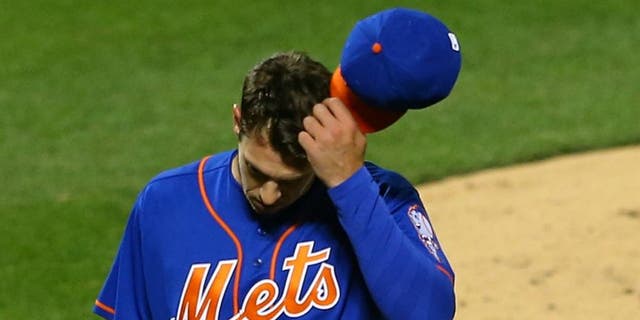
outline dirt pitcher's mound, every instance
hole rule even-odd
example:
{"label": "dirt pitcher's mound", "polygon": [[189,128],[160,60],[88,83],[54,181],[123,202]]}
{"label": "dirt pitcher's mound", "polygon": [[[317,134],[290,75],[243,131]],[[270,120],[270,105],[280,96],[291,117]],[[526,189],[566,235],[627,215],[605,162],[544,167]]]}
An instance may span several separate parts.
{"label": "dirt pitcher's mound", "polygon": [[640,145],[608,151],[566,156],[535,163],[487,171],[462,177],[456,177],[418,187],[439,237],[456,273],[457,311],[456,319],[640,319]]}

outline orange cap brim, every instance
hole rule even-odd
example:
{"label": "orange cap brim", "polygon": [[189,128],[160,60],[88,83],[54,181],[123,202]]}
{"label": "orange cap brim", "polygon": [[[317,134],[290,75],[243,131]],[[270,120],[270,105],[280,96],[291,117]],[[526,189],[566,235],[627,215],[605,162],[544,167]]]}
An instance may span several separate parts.
{"label": "orange cap brim", "polygon": [[340,66],[334,71],[331,81],[330,88],[331,96],[339,98],[350,110],[360,129],[364,133],[372,133],[386,128],[399,119],[407,111],[390,111],[379,108],[371,107],[364,103],[347,85],[346,81],[342,76]]}

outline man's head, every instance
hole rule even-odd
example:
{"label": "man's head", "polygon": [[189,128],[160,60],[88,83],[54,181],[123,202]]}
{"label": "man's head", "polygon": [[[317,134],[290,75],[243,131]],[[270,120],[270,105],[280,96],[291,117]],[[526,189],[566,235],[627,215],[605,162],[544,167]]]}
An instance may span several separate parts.
{"label": "man's head", "polygon": [[301,52],[279,53],[256,65],[245,78],[240,106],[234,106],[234,131],[239,139],[239,150],[233,175],[241,182],[247,199],[257,213],[275,213],[290,205],[307,191],[314,179],[314,175],[306,158],[306,154],[298,142],[298,133],[303,130],[302,120],[312,113],[313,106],[328,97],[331,72],[322,65]]}

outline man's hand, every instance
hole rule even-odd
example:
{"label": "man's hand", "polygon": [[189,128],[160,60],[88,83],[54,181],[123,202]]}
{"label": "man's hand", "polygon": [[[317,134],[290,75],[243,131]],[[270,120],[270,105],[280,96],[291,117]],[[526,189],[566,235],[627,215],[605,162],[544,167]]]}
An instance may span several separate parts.
{"label": "man's hand", "polygon": [[363,165],[366,146],[366,137],[360,131],[350,112],[338,98],[327,98],[322,103],[316,104],[313,108],[313,114],[303,119],[304,131],[299,133],[298,141],[305,150],[309,161],[317,177],[321,179],[329,188],[335,187],[346,180],[358,170]]}

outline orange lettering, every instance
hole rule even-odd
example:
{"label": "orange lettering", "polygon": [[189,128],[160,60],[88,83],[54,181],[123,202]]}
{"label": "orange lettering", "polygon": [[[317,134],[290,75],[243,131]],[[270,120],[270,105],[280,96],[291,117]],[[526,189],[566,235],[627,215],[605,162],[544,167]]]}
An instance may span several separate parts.
{"label": "orange lettering", "polygon": [[312,296],[312,305],[317,308],[322,309],[328,309],[334,306],[339,299],[340,291],[336,278],[333,266],[323,263],[313,282],[310,292],[315,295]]}
{"label": "orange lettering", "polygon": [[203,292],[204,281],[211,264],[200,264],[192,265],[189,275],[185,283],[176,319],[185,320],[214,320],[218,318],[221,302],[223,296],[237,262],[236,260],[228,260],[219,262],[205,290]]}
{"label": "orange lettering", "polygon": [[252,287],[245,298],[241,312],[239,314],[232,318],[232,320],[239,319],[264,320],[275,319],[282,313],[283,306],[282,302],[274,303],[278,295],[278,287],[276,283],[269,279],[261,280]]}
{"label": "orange lettering", "polygon": [[[329,258],[330,252],[330,248],[325,249],[315,253],[313,252],[313,242],[304,242],[297,245],[294,255],[292,257],[285,259],[283,270],[289,270],[289,274],[285,288],[284,302],[285,304],[285,313],[291,317],[301,316],[308,312],[314,305],[315,297],[312,295],[315,294],[314,289],[316,290],[321,287],[317,283],[319,274],[316,276],[310,290],[301,298],[302,285],[304,281],[308,267],[311,265],[320,263],[325,261]],[[333,279],[330,283],[335,283],[337,288],[337,282],[335,279],[335,274],[332,274]],[[337,297],[337,292],[329,295]]]}
{"label": "orange lettering", "polygon": [[[282,269],[288,273],[283,292],[280,296],[278,285],[271,279],[262,280],[253,285],[245,297],[240,312],[234,316],[231,320],[266,320],[277,319],[283,312],[290,317],[299,317],[305,315],[313,307],[324,310],[332,308],[338,301],[340,297],[340,290],[333,266],[324,262],[330,257],[330,248],[325,249],[317,252],[313,252],[313,242],[298,243],[292,256],[285,259]],[[205,290],[203,288],[210,264],[197,264],[192,266],[184,288],[176,320],[211,320],[218,319],[222,299],[238,260],[227,260],[219,262]],[[307,292],[302,292],[304,282],[309,266],[321,264]]]}

